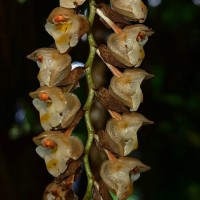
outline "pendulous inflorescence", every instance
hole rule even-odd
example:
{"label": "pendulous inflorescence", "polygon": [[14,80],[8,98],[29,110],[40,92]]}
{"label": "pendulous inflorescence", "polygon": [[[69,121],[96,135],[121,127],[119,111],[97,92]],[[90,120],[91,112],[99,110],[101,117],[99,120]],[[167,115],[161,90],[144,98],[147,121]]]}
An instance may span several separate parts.
{"label": "pendulous inflorescence", "polygon": [[[140,105],[143,101],[143,95],[141,87],[142,82],[154,76],[139,68],[145,56],[144,46],[154,31],[143,24],[147,16],[147,6],[140,0],[110,0],[110,5],[103,3],[96,4],[95,0],[59,0],[59,7],[54,8],[47,18],[45,28],[48,34],[52,36],[54,44],[51,48],[45,47],[39,48],[26,57],[37,63],[39,68],[39,72],[37,77],[40,85],[38,89],[30,93],[34,107],[39,111],[40,122],[44,132],[33,138],[33,140],[36,145],[36,151],[39,156],[44,159],[47,170],[54,178],[51,183],[47,186],[43,196],[43,200],[71,200],[80,199],[73,189],[73,186],[80,174],[85,172],[87,176],[87,187],[83,199],[106,200],[112,199],[110,192],[113,192],[119,200],[125,200],[133,193],[133,183],[140,177],[140,173],[147,171],[151,168],[144,164],[139,159],[131,157],[131,153],[138,148],[138,142],[137,135],[140,128],[144,125],[153,123],[137,111]],[[79,44],[79,40],[86,34],[89,47],[88,57],[84,67],[71,68],[73,60],[70,54],[71,49]],[[112,77],[109,82],[108,86],[95,87],[92,69],[95,65],[93,61],[96,55],[100,58],[103,64],[105,64],[112,73]],[[107,111],[109,117],[104,128],[100,130],[95,130],[91,115],[91,107],[96,99]],[[102,161],[97,177],[90,164],[90,159],[89,155],[93,144],[97,147],[98,151],[105,154],[108,157]],[[94,21],[95,17],[103,23],[111,33],[105,38],[106,42],[97,43],[93,34]],[[87,98],[84,105],[81,105],[79,98],[75,93],[77,87],[81,78],[87,79],[88,93]],[[85,146],[79,136],[74,136],[73,131],[84,116],[88,134]],[[81,15],[83,6],[87,8],[89,14]]]}

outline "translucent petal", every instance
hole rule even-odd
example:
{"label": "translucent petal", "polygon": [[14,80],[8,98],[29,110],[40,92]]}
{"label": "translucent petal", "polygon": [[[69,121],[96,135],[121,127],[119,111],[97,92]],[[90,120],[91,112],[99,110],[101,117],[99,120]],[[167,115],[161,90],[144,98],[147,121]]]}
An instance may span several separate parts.
{"label": "translucent petal", "polygon": [[[100,174],[103,180],[111,191],[113,191],[117,196],[119,200],[125,200],[127,199],[129,195],[131,195],[133,189],[133,185],[132,184],[135,178],[131,179],[131,175],[134,174],[136,179],[137,173],[138,174],[144,172],[150,169],[150,167],[144,164],[140,161],[134,158],[127,157],[123,157],[112,161],[110,160],[105,161],[102,165],[100,170]],[[137,169],[137,171],[138,172],[134,173],[134,169]]]}
{"label": "translucent petal", "polygon": [[110,94],[119,100],[125,105],[129,107],[132,111],[136,111],[143,100],[143,95],[140,86],[142,82],[145,78],[151,77],[152,76],[143,70],[134,68],[134,69],[126,69],[121,77],[113,76],[110,82],[109,89]]}
{"label": "translucent petal", "polygon": [[[145,56],[145,53],[143,47],[146,42],[147,42],[148,38],[153,32],[150,30],[144,25],[140,24],[136,24],[134,25],[128,26],[123,29],[121,33],[114,33],[109,36],[107,40],[107,44],[109,49],[115,58],[119,60],[120,62],[129,67],[136,66],[134,67],[139,67],[141,63]],[[141,35],[144,37],[139,37]]]}
{"label": "translucent petal", "polygon": [[[50,14],[47,20],[47,22],[45,26],[46,31],[54,38],[56,46],[59,52],[62,53],[66,52],[70,47],[74,47],[78,42],[81,36],[82,36],[89,30],[90,26],[88,21],[86,17],[85,16],[76,14],[73,9],[69,9],[61,7],[56,7]],[[58,15],[62,19],[61,21],[57,20]]]}
{"label": "translucent petal", "polygon": [[106,127],[106,131],[109,137],[107,138],[114,141],[116,145],[117,146],[113,147],[113,151],[121,156],[126,156],[138,147],[137,132],[142,125],[146,123],[147,124],[153,123],[152,122],[144,117],[144,116],[140,114],[135,112],[130,112],[132,113],[125,113],[121,116],[121,120],[117,120],[113,118],[107,122]]}

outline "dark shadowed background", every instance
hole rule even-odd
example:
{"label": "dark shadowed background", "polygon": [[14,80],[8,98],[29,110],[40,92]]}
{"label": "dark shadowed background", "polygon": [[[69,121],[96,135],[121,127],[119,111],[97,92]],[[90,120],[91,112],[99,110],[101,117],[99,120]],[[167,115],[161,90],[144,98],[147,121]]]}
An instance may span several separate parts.
{"label": "dark shadowed background", "polygon": [[[149,11],[145,24],[155,30],[155,34],[151,36],[144,48],[146,56],[141,67],[156,77],[143,83],[142,87],[144,95],[144,101],[139,110],[144,115],[156,123],[152,126],[145,126],[138,133],[139,147],[137,152],[144,163],[153,167],[150,171],[141,175],[141,179],[135,182],[135,200],[200,200],[200,119],[199,115],[200,111],[200,66],[199,62],[200,56],[200,0],[150,0],[144,2],[148,5]],[[54,42],[44,29],[45,20],[53,8],[58,6],[58,0],[0,0],[0,64],[1,68],[0,77],[0,90],[2,94],[0,100],[0,200],[37,200],[42,199],[42,194],[46,186],[52,179],[45,169],[44,161],[35,153],[35,146],[32,141],[32,137],[39,134],[42,130],[39,123],[39,116],[32,104],[31,99],[28,94],[39,86],[37,78],[38,68],[36,64],[26,59],[26,55],[41,47],[47,47]],[[73,59],[84,61],[88,52],[84,50],[84,44],[72,51]],[[94,25],[93,29],[96,35],[101,32],[101,26]],[[84,89],[84,84],[80,90],[80,94]]]}

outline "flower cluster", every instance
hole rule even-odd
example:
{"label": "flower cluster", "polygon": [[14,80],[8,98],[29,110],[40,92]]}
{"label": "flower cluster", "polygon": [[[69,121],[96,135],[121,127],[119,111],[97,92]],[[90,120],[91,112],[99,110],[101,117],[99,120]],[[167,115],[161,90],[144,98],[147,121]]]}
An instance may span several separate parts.
{"label": "flower cluster", "polygon": [[[106,94],[107,101],[101,97],[103,96],[102,89],[97,91],[97,97],[102,104],[110,113],[112,117],[107,123],[105,129],[98,132],[96,136],[96,142],[99,148],[104,150],[110,158],[102,164],[100,172],[101,177],[108,188],[111,191],[116,195],[119,200],[125,200],[132,194],[133,188],[132,183],[139,178],[140,173],[148,170],[151,168],[137,159],[127,156],[138,147],[137,132],[142,125],[154,123],[142,115],[136,112],[143,100],[143,96],[141,86],[142,81],[152,77],[152,75],[143,70],[138,68],[141,64],[145,56],[143,47],[147,41],[149,36],[153,34],[152,30],[141,23],[145,20],[147,12],[146,7],[142,1],[131,1],[111,0],[112,10],[102,4],[97,10],[97,13],[105,24],[113,29],[114,33],[110,34],[107,39],[107,45],[101,44],[97,51],[98,54],[111,71],[113,74]],[[140,24],[123,23],[123,20],[119,20],[119,18],[127,18],[136,22]],[[120,102],[114,105],[121,103],[129,110],[125,110],[122,106],[120,110],[118,106],[109,106],[116,101]],[[114,22],[120,22],[122,29]],[[119,14],[116,18],[116,12]]]}
{"label": "flower cluster", "polygon": [[[151,168],[129,154],[138,148],[137,131],[144,125],[153,123],[137,111],[143,100],[143,96],[141,85],[143,81],[154,76],[139,68],[145,56],[144,47],[149,38],[153,34],[153,30],[142,24],[145,20],[147,15],[147,8],[141,0],[132,0],[128,1],[116,0],[110,0],[111,7],[103,3],[96,5],[95,0],[89,0],[89,16],[85,16],[80,14],[82,4],[86,3],[86,0],[60,0],[59,7],[53,9],[46,21],[45,30],[53,37],[55,44],[55,48],[39,48],[26,57],[36,62],[39,68],[38,79],[41,86],[35,91],[29,93],[33,100],[33,104],[39,113],[40,122],[44,132],[33,138],[34,143],[37,145],[36,150],[37,154],[44,159],[47,170],[54,178],[52,182],[46,187],[43,198],[45,200],[52,200],[79,199],[72,189],[73,184],[81,172],[81,165],[84,166],[88,180],[88,184],[84,200],[95,199],[111,199],[110,191],[114,193],[119,200],[125,200],[132,194],[133,188],[133,184],[139,177],[141,172],[147,171]],[[95,54],[97,54],[111,71],[113,75],[107,88],[103,87],[95,88],[91,71]],[[84,68],[76,68],[72,70],[71,64],[72,60],[70,54],[70,50],[77,45],[81,37],[87,33],[87,35],[90,51]],[[111,116],[102,130],[94,130],[91,118],[90,110],[95,98],[104,106]],[[108,35],[106,44],[96,44],[91,29],[94,20],[95,14],[98,14],[101,20],[107,28],[111,28],[115,32]],[[89,163],[89,154],[94,140],[98,150],[107,154],[108,160],[104,160],[99,171],[100,179],[94,176]],[[84,73],[87,80],[89,93],[85,105],[81,106],[79,99],[74,90]],[[87,140],[85,148],[82,142],[78,137],[72,135],[73,130],[79,122],[84,114],[88,134]]]}

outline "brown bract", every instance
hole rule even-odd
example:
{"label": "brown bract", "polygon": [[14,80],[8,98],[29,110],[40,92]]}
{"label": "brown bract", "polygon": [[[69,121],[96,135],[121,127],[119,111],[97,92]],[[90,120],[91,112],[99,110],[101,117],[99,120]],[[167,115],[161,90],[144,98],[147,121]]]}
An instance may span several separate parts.
{"label": "brown bract", "polygon": [[105,184],[102,180],[102,178],[98,183],[98,185],[95,185],[93,192],[93,200],[112,200],[112,198],[108,189]]}
{"label": "brown bract", "polygon": [[38,79],[40,83],[40,87],[45,85],[51,87],[56,85],[60,82],[70,73],[71,69],[71,56],[67,54],[60,54],[56,49],[52,48],[41,48],[34,51],[34,52],[27,56],[27,58],[37,62],[37,64],[40,69],[38,75]]}
{"label": "brown bract", "polygon": [[116,111],[114,112],[122,113],[129,112],[129,109],[121,102],[116,98],[112,96],[106,88],[102,87],[101,87],[97,89],[95,93],[98,100],[107,110]]}
{"label": "brown bract", "polygon": [[146,5],[140,0],[131,0],[127,1],[123,0],[111,0],[112,7],[114,10],[128,18],[130,20],[137,21],[141,23],[142,23],[145,21],[147,14],[147,10],[148,12]]}
{"label": "brown bract", "polygon": [[100,174],[103,180],[111,191],[114,192],[119,200],[125,200],[132,194],[133,188],[133,182],[139,178],[141,172],[144,172],[150,169],[150,167],[144,164],[140,161],[137,159],[130,157],[123,157],[112,161],[108,160],[103,163],[101,167]]}
{"label": "brown bract", "polygon": [[76,14],[74,10],[60,7],[57,7],[52,11],[47,19],[47,22],[45,26],[46,31],[54,38],[56,46],[59,52],[62,53],[66,52],[70,47],[75,47],[78,42],[81,36],[88,32],[90,27],[89,22],[85,16],[78,14]]}
{"label": "brown bract", "polygon": [[63,80],[56,85],[56,86],[60,87],[64,87],[69,86],[68,90],[70,91],[76,86],[80,79],[84,76],[85,72],[85,68],[83,67],[77,67],[75,68],[71,71],[70,72]]}
{"label": "brown bract", "polygon": [[[107,5],[103,3],[99,3],[101,4],[98,4],[98,6],[104,14],[107,17],[115,23],[118,27],[123,28],[128,25],[130,25],[130,22],[126,19],[125,19],[123,15],[120,14],[112,9]],[[108,27],[106,28],[112,28],[101,18],[100,18],[103,23]]]}
{"label": "brown bract", "polygon": [[105,62],[111,64],[111,65],[123,68],[126,68],[126,65],[125,65],[118,60],[111,52],[108,47],[109,46],[103,45],[105,44],[100,44],[98,48],[98,49],[100,53],[100,55]]}

